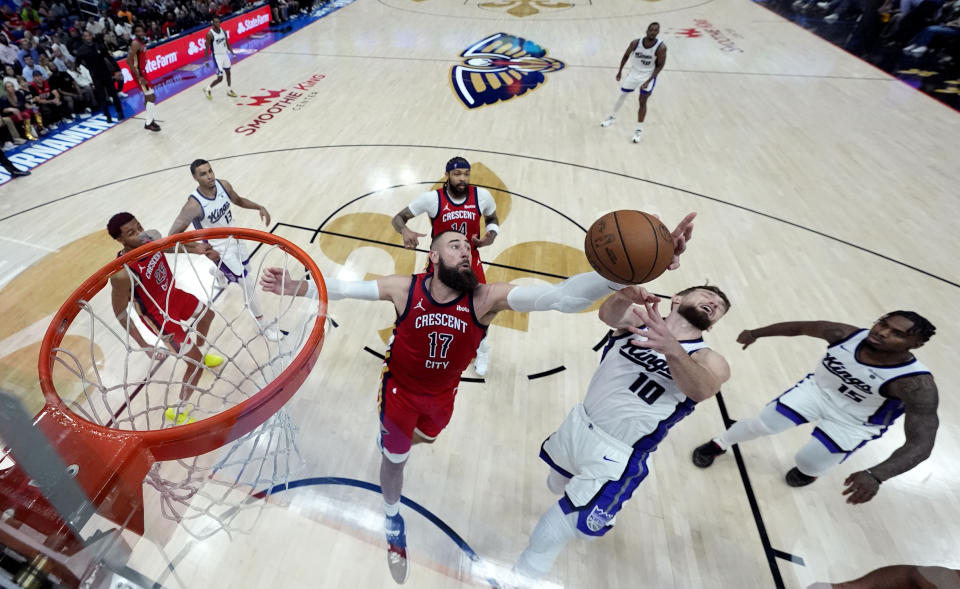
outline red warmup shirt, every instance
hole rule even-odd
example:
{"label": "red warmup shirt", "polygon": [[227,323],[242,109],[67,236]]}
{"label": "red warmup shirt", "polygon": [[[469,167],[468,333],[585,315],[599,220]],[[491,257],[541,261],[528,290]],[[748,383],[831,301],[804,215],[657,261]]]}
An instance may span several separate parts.
{"label": "red warmup shirt", "polygon": [[436,279],[430,274],[416,274],[413,278],[406,308],[398,318],[386,358],[387,370],[407,391],[429,395],[437,395],[451,392],[458,386],[461,375],[475,355],[478,345],[485,335],[488,326],[480,324],[474,310],[473,295],[465,293],[452,301],[442,304],[432,300],[426,285],[427,278]]}

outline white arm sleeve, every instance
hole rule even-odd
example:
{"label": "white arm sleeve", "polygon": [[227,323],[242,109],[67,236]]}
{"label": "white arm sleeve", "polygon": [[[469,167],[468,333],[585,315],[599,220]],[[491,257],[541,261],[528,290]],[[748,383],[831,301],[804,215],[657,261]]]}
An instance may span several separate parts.
{"label": "white arm sleeve", "polygon": [[[339,300],[347,298],[351,299],[370,300],[376,301],[380,299],[378,283],[375,281],[358,281],[342,280],[335,278],[325,278],[326,287],[329,300]],[[305,296],[312,298],[318,298],[318,290],[316,285],[313,280],[307,280],[307,292]]]}
{"label": "white arm sleeve", "polygon": [[496,203],[491,193],[486,188],[477,187],[477,195],[480,211],[485,217],[496,213]]}
{"label": "white arm sleeve", "polygon": [[512,289],[508,294],[507,301],[510,308],[516,311],[527,312],[533,311],[554,310],[566,313],[578,312],[588,308],[593,302],[625,287],[624,285],[607,280],[594,271],[576,275],[556,285],[520,286]]}
{"label": "white arm sleeve", "polygon": [[436,191],[431,191],[420,194],[408,207],[415,217],[423,213],[427,213],[430,218],[436,217],[438,213],[438,199]]}

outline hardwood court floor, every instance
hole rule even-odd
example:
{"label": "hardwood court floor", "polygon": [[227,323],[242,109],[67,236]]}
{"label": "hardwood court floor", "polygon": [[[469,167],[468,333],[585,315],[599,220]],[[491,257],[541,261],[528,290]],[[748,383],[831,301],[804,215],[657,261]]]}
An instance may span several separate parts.
{"label": "hardwood court floor", "polygon": [[[847,474],[884,460],[904,440],[900,425],[808,488],[792,490],[781,479],[808,433],[805,427],[742,448],[771,548],[803,558],[804,565],[774,560],[785,587],[852,578],[880,566],[905,562],[960,567],[960,465],[960,405],[950,386],[960,378],[953,348],[960,332],[951,319],[958,297],[960,242],[955,238],[960,120],[955,112],[747,0],[558,3],[521,1],[359,0],[237,65],[234,84],[241,96],[264,96],[316,82],[249,134],[249,124],[272,107],[226,98],[219,87],[207,102],[197,86],[159,104],[162,132],[150,135],[130,120],[0,189],[0,238],[8,267],[30,267],[3,288],[0,350],[5,377],[30,395],[31,355],[54,310],[81,280],[112,257],[117,249],[102,230],[110,214],[129,209],[148,227],[166,231],[194,184],[186,166],[198,156],[211,160],[216,174],[271,210],[277,233],[305,247],[327,274],[355,278],[416,270],[425,256],[371,242],[399,243],[389,218],[440,178],[448,157],[461,154],[474,163],[473,182],[495,188],[503,233],[484,254],[490,280],[555,280],[505,266],[562,276],[585,270],[582,229],[609,209],[636,208],[657,212],[672,223],[690,210],[699,212],[695,237],[680,269],[653,283],[662,294],[708,280],[728,292],[734,308],[707,338],[729,360],[734,374],[722,393],[732,418],[749,416],[816,366],[824,346],[800,339],[766,340],[743,352],[734,340],[741,329],[791,319],[831,319],[866,326],[886,310],[915,309],[938,326],[938,334],[917,355],[933,370],[942,392],[938,445],[927,463],[886,483],[873,502],[851,508],[840,494]],[[551,500],[537,449],[581,397],[597,359],[592,348],[606,332],[593,311],[574,316],[504,314],[491,329],[492,366],[484,382],[463,384],[453,421],[434,446],[413,451],[404,495],[432,513],[489,563],[509,568]],[[617,530],[596,542],[570,544],[548,579],[564,587],[775,587],[737,466],[727,457],[705,472],[690,464],[690,450],[723,428],[716,401],[708,401],[674,430],[652,458],[653,471],[618,518]],[[392,586],[384,561],[377,493],[322,479],[276,496],[253,535],[190,543],[158,519],[154,534],[176,566],[167,572],[150,543],[139,544],[130,565],[170,586]],[[377,482],[375,393],[381,354],[393,314],[388,305],[343,301],[329,306],[335,320],[317,368],[288,408],[301,427],[302,477]],[[500,31],[534,41],[565,64],[534,91],[472,111],[461,105],[449,78],[467,47]],[[631,145],[631,99],[612,128],[598,127],[619,92],[613,77],[625,46],[654,20],[660,21],[669,59],[650,103],[644,143]],[[405,506],[414,587],[483,586],[487,571],[477,572],[444,529]],[[237,223],[258,226],[253,212],[235,211]],[[566,370],[540,378],[527,377],[560,366]]]}

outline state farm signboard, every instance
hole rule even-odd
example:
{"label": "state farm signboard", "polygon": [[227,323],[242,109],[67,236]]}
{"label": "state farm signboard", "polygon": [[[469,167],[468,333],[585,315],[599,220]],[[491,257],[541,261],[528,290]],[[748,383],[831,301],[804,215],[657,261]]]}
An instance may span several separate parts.
{"label": "state farm signboard", "polygon": [[[206,34],[211,29],[207,28],[179,37],[168,42],[147,49],[146,68],[148,81],[152,81],[188,63],[202,59],[205,47]],[[221,26],[232,44],[258,31],[265,29],[269,26],[270,18],[269,6],[263,6],[221,22]],[[123,74],[125,91],[136,86],[135,80],[125,59],[117,60]]]}

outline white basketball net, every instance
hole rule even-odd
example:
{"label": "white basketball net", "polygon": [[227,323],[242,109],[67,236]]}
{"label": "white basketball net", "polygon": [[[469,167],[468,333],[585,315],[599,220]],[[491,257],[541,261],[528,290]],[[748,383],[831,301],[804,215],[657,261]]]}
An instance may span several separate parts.
{"label": "white basketball net", "polygon": [[[247,400],[273,380],[291,363],[309,338],[319,307],[318,300],[265,293],[255,286],[265,267],[278,267],[288,270],[294,280],[304,279],[308,273],[301,262],[278,246],[233,237],[213,242],[222,262],[239,274],[244,267],[249,277],[225,284],[216,264],[206,257],[187,253],[182,242],[165,255],[176,289],[190,293],[201,303],[201,313],[182,318],[183,297],[168,287],[164,301],[152,298],[142,281],[156,279],[157,264],[149,277],[138,274],[128,264],[121,272],[133,286],[125,296],[112,300],[114,285],[108,285],[89,300],[79,301],[82,311],[71,324],[61,346],[54,350],[54,384],[72,413],[109,428],[140,431],[172,428],[204,419]],[[192,535],[202,539],[220,531],[250,532],[266,502],[253,495],[285,484],[303,462],[296,444],[296,428],[287,413],[282,409],[258,427],[233,442],[205,455],[154,464],[145,481],[157,492],[161,515],[177,522]],[[222,357],[222,364],[211,369],[187,343],[176,349],[168,334],[181,327],[189,342],[200,342],[201,353]],[[197,385],[183,384],[186,371],[201,371]],[[212,315],[205,339],[201,333],[204,306]],[[114,312],[114,304],[125,306],[126,318],[122,324]],[[137,309],[154,309],[151,320],[142,321]],[[142,347],[130,333],[136,330],[149,344]],[[145,504],[153,503],[149,488],[145,490]],[[277,342],[266,336],[285,332]]]}

